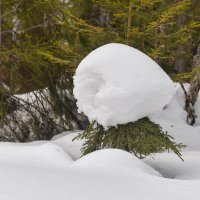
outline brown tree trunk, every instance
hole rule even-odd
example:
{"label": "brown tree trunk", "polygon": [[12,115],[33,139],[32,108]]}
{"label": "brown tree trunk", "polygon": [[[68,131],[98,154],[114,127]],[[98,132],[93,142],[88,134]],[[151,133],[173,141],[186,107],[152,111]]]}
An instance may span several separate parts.
{"label": "brown tree trunk", "polygon": [[199,65],[200,65],[200,37],[199,39],[199,44],[198,44],[196,52],[194,56],[193,57],[192,64],[192,68],[194,68]]}
{"label": "brown tree trunk", "polygon": [[2,38],[2,18],[1,5],[1,0],[0,1],[0,52],[1,54],[1,50]]}
{"label": "brown tree trunk", "polygon": [[[182,87],[184,90],[186,98],[185,110],[186,110],[188,114],[187,119],[188,124],[193,125],[194,125],[197,117],[195,113],[195,111],[194,106],[197,100],[200,88],[200,75],[199,71],[191,82],[190,87],[188,92],[187,93],[182,84]],[[196,66],[200,65],[200,42],[199,45],[197,48],[197,50],[195,56],[193,58],[193,66],[198,67]]]}
{"label": "brown tree trunk", "polygon": [[[184,52],[186,52],[186,48],[185,45],[181,44],[180,43],[177,47],[177,54],[175,58],[174,65],[174,67],[177,73],[182,73],[186,72],[187,59],[186,58],[184,55]],[[177,16],[176,19],[177,27],[180,28],[182,27],[186,19],[185,20],[185,16],[181,15],[179,16]]]}
{"label": "brown tree trunk", "polygon": [[105,27],[106,28],[110,27],[109,22],[109,14],[106,12],[107,11],[101,8],[99,8],[99,13],[98,22],[100,27]]}
{"label": "brown tree trunk", "polygon": [[[177,73],[183,73],[187,71],[188,71],[187,66],[189,61],[186,55],[186,52],[188,52],[189,44],[188,45],[182,44],[178,44],[176,49],[177,55],[176,53],[174,64],[174,68]],[[183,14],[176,16],[175,19],[176,25],[178,29],[180,29],[186,24],[187,20],[187,16]],[[174,3],[176,3],[180,2],[180,0],[174,0]]]}
{"label": "brown tree trunk", "polygon": [[132,0],[130,0],[129,7],[129,12],[127,26],[127,31],[126,36],[127,44],[129,44],[131,30],[132,20],[132,11],[133,5]]}

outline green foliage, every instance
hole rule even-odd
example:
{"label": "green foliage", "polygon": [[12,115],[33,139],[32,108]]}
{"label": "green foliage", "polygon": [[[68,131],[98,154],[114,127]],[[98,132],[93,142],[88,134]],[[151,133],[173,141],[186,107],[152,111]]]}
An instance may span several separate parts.
{"label": "green foliage", "polygon": [[[72,87],[73,89],[72,77],[76,67],[86,53],[79,47],[83,45],[77,45],[83,37],[87,38],[91,37],[92,33],[98,32],[101,29],[88,24],[82,19],[73,14],[73,10],[71,6],[71,2],[56,0],[32,0],[28,1],[14,0],[1,0],[1,10],[2,30],[0,35],[2,42],[0,46],[0,80],[9,87],[9,91],[3,91],[1,95],[8,97],[8,101],[0,100],[0,126],[1,128],[0,135],[14,135],[5,138],[6,140],[19,141],[30,141],[28,140],[51,138],[53,135],[65,130],[71,130],[76,126],[76,128],[84,128],[79,120],[80,116],[78,114],[74,98],[72,96]],[[28,101],[19,102],[15,95],[23,93],[35,91],[40,91],[40,96],[32,95],[37,98],[34,103],[38,106],[31,105]],[[20,113],[20,109],[26,112],[30,115],[28,122],[14,112]],[[56,119],[51,119],[53,114]],[[79,38],[76,36],[79,31]],[[45,91],[49,91],[48,96]],[[48,109],[46,106],[48,102]]]}
{"label": "green foliage", "polygon": [[1,31],[2,42],[0,51],[1,53],[1,58],[0,67],[3,68],[6,75],[5,81],[13,93],[22,93],[50,86],[52,79],[58,78],[65,73],[67,77],[72,76],[72,71],[74,72],[76,67],[80,61],[94,46],[91,44],[94,39],[94,33],[97,38],[101,32],[101,28],[89,24],[79,17],[78,11],[74,7],[76,2],[55,0],[33,0],[27,1],[13,0],[3,1],[2,2],[2,33]]}
{"label": "green foliage", "polygon": [[[192,44],[197,38],[200,25],[198,18],[199,5],[199,1],[185,0],[176,1],[170,0],[165,1],[151,0],[138,1],[134,0],[120,0],[116,1],[106,0],[77,0],[71,1],[49,0],[32,0],[28,1],[12,0],[2,0],[2,31],[1,35],[2,39],[1,57],[3,61],[0,65],[6,72],[6,82],[12,89],[17,87],[13,85],[22,85],[20,92],[25,92],[44,87],[48,87],[51,80],[66,72],[74,71],[82,58],[92,50],[106,43],[115,42],[125,43],[139,49],[147,54],[159,63],[168,72],[172,73],[175,71],[174,66],[175,59],[184,57],[189,62],[184,64],[188,66],[192,56]],[[184,46],[184,50],[178,49],[179,45]],[[20,83],[24,81],[29,84]],[[127,25],[130,21],[130,27]],[[184,19],[182,22],[179,18]]]}
{"label": "green foliage", "polygon": [[137,157],[142,158],[146,156],[151,155],[154,153],[172,150],[174,153],[182,159],[180,151],[184,145],[180,144],[177,144],[170,139],[174,139],[168,134],[163,132],[161,127],[157,124],[153,122],[146,117],[139,120],[135,122],[128,123],[123,125],[119,125],[115,127],[110,127],[106,129],[101,125],[94,121],[90,124],[84,132],[74,139],[84,139],[85,141],[82,150],[83,155],[87,154],[100,149],[109,148],[113,148],[122,149],[129,152],[134,153]]}
{"label": "green foliage", "polygon": [[193,77],[191,72],[187,72],[189,73],[175,74],[171,75],[172,80],[176,82],[183,83],[190,83],[191,79],[192,81],[192,77]]}
{"label": "green foliage", "polygon": [[112,41],[119,42],[129,44],[129,45],[139,49],[147,54],[156,61],[169,73],[175,72],[175,61],[180,58],[184,57],[185,61],[183,68],[186,70],[190,64],[190,61],[192,57],[192,43],[198,35],[200,28],[197,12],[195,15],[190,15],[194,9],[194,1],[190,0],[184,0],[176,1],[170,0],[166,1],[150,0],[141,1],[131,0],[120,0],[116,1],[106,0],[93,0],[97,7],[100,7],[106,10],[109,14],[110,18],[109,23],[109,27],[105,28],[105,29],[109,30],[108,33],[112,33]]}
{"label": "green foliage", "polygon": [[171,75],[172,80],[176,82],[183,83],[190,83],[197,74],[200,73],[200,65],[197,66],[190,72],[178,74],[175,74]]}

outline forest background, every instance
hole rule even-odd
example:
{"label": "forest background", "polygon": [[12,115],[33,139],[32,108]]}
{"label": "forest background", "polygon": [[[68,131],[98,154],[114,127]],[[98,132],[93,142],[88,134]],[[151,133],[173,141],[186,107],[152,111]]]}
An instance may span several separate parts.
{"label": "forest background", "polygon": [[[78,114],[74,97],[72,93],[73,87],[73,76],[79,63],[89,52],[102,45],[114,42],[126,44],[140,50],[148,55],[160,65],[175,81],[184,82],[192,82],[199,72],[200,56],[200,0],[118,0],[114,1],[108,0],[14,0],[0,0],[0,115],[0,140],[25,142],[40,139],[48,139],[65,130],[84,129],[88,123],[86,116]],[[25,93],[29,93],[28,97],[21,97]],[[22,116],[22,113],[26,113],[26,117]]]}

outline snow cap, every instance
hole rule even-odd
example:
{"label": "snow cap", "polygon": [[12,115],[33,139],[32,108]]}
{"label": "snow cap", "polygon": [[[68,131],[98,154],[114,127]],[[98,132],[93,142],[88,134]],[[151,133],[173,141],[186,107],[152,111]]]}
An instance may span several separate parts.
{"label": "snow cap", "polygon": [[125,124],[129,122],[132,122],[144,117],[150,117],[151,115],[161,111],[166,104],[168,104],[175,91],[175,87],[172,81],[167,74],[163,71],[161,67],[149,57],[140,51],[124,44],[111,43],[100,47],[93,51],[82,60],[77,69],[74,78],[74,95],[77,100],[78,111],[87,115],[90,121],[95,120],[106,128],[110,126],[115,126],[118,124]]}

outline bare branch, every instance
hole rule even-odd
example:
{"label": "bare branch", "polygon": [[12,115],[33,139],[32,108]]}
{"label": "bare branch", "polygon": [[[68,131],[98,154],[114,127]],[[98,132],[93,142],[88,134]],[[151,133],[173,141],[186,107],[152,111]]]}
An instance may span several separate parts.
{"label": "bare branch", "polygon": [[16,5],[17,6],[8,12],[5,12],[5,13],[1,15],[1,19],[2,18],[12,13],[13,11],[14,13],[24,0],[22,0]]}

